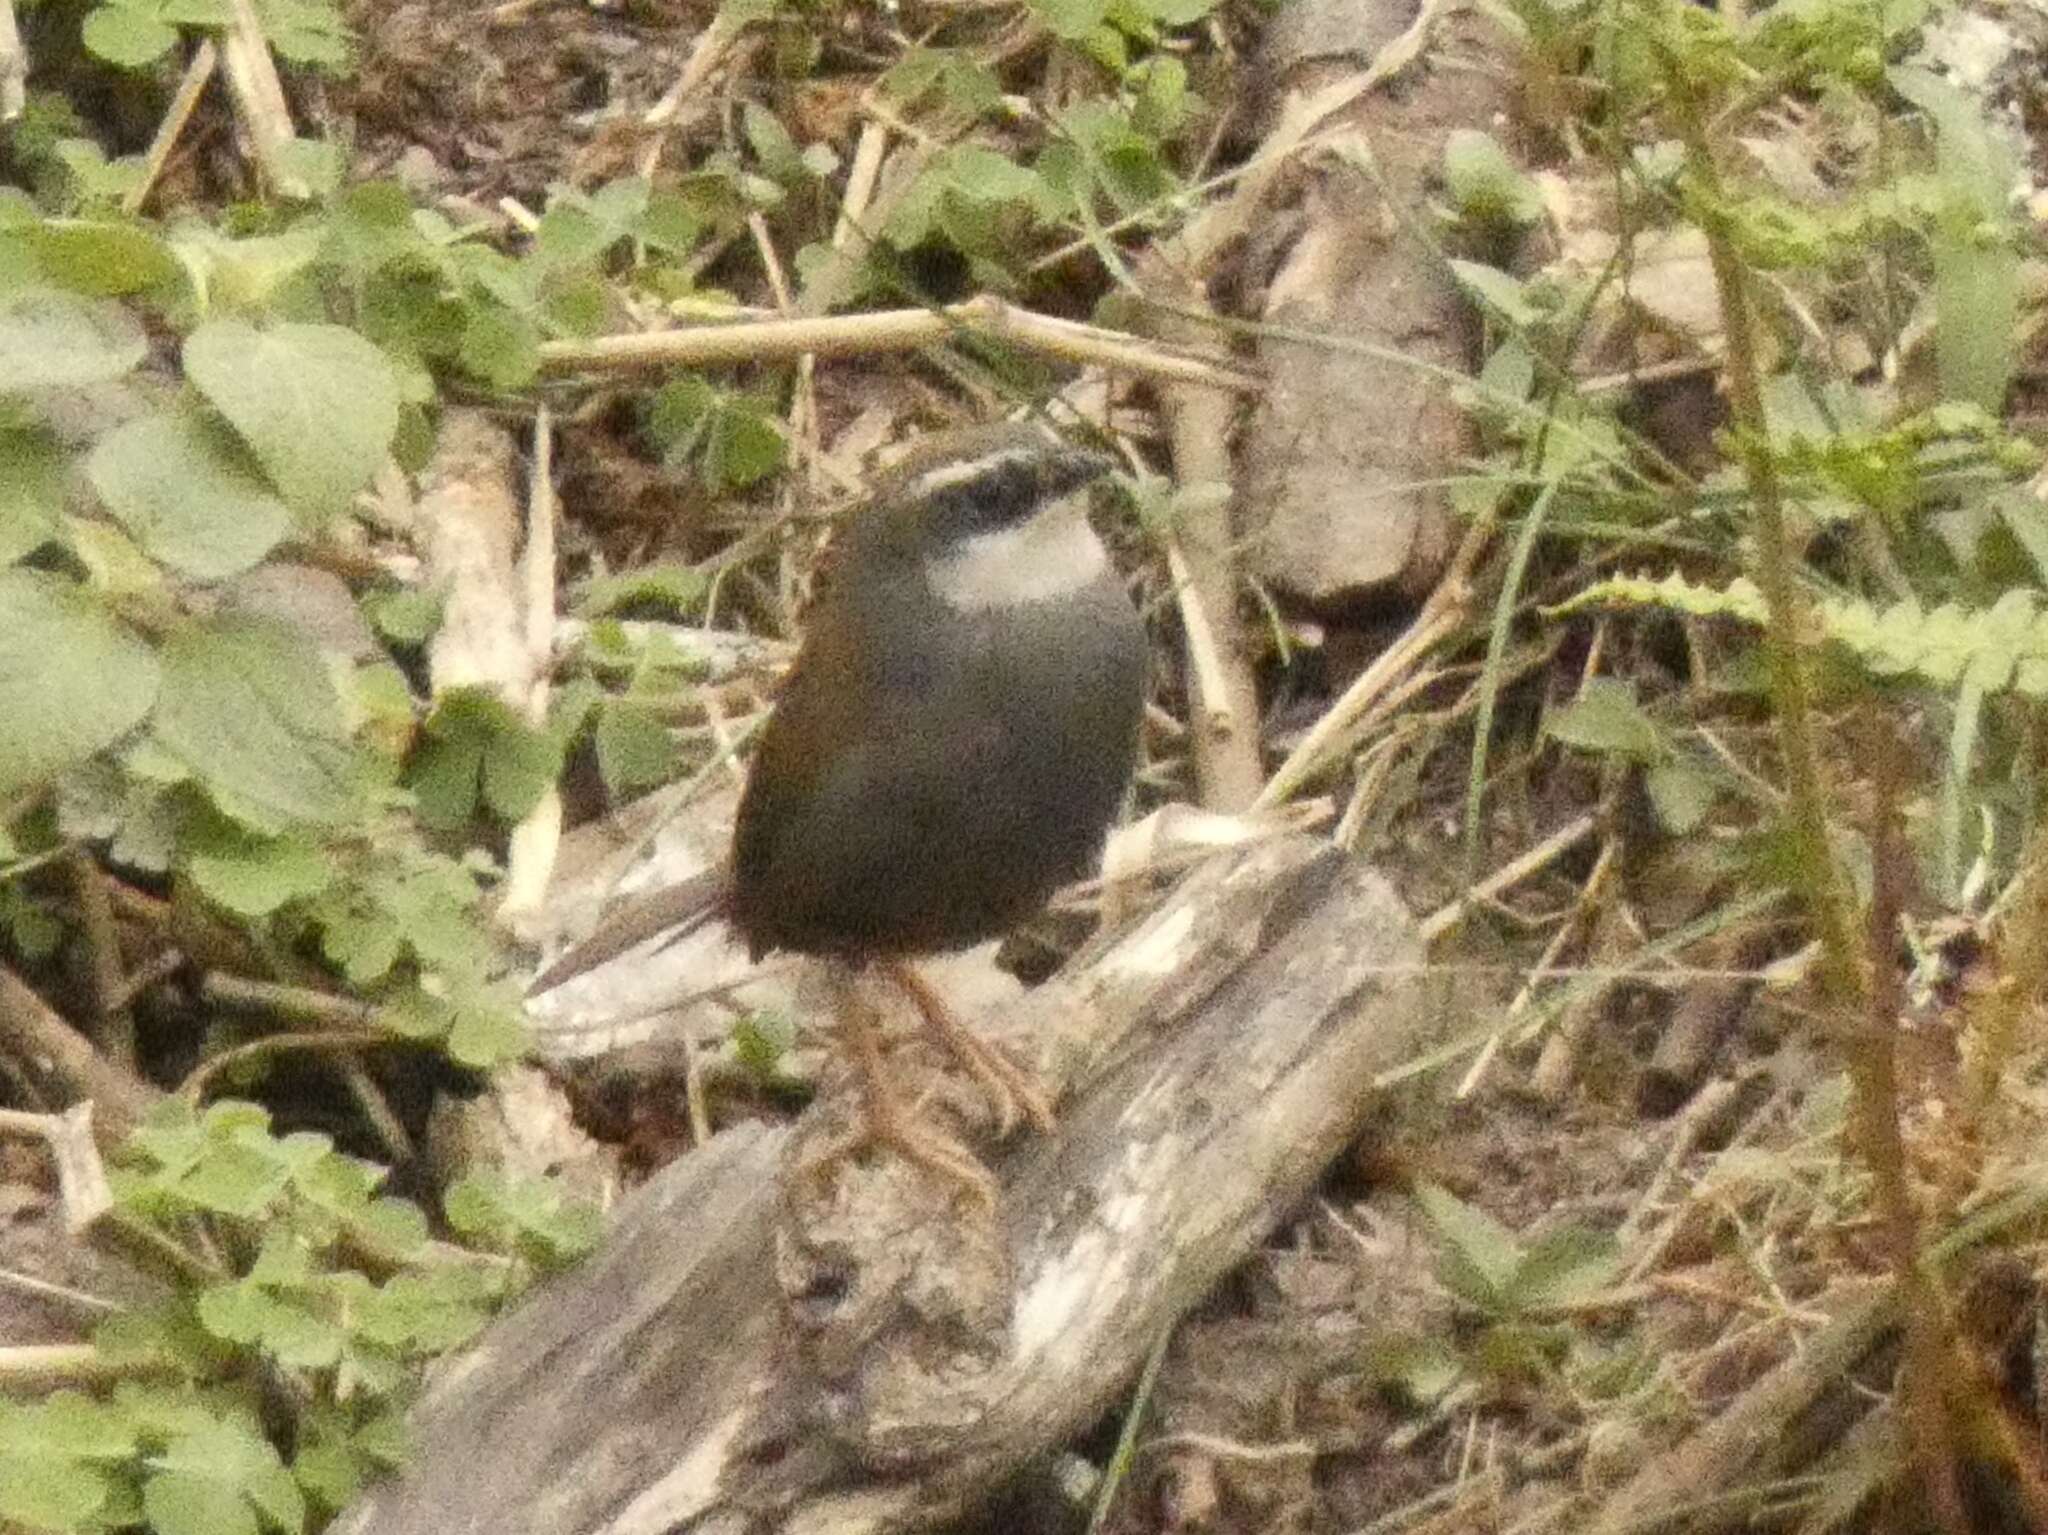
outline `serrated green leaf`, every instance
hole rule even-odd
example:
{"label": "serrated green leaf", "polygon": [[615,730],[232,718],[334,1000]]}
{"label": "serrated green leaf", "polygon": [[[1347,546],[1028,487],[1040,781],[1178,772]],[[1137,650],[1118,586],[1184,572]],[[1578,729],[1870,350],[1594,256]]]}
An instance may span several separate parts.
{"label": "serrated green leaf", "polygon": [[609,792],[619,797],[654,786],[673,777],[680,763],[680,751],[660,712],[629,700],[608,702],[599,715],[594,740],[600,774]]}
{"label": "serrated green leaf", "polygon": [[262,1344],[265,1351],[286,1369],[328,1369],[341,1359],[345,1340],[341,1330],[320,1316],[299,1306],[283,1301],[273,1309],[263,1329]]}
{"label": "serrated green leaf", "polygon": [[6,371],[0,375],[0,398],[10,393],[81,387],[117,379],[137,367],[147,354],[147,340],[138,321],[119,305],[91,303],[70,293],[32,286],[0,297],[0,356],[7,359]]}
{"label": "serrated green leaf", "polygon": [[750,1013],[733,1028],[732,1041],[741,1064],[760,1078],[771,1080],[780,1074],[781,1063],[795,1043],[796,1031],[793,1020],[780,1012],[767,1011]]}
{"label": "serrated green leaf", "polygon": [[463,368],[497,390],[508,392],[520,389],[531,383],[538,372],[540,334],[530,315],[511,308],[488,304],[475,307],[467,318],[457,356]]}
{"label": "serrated green leaf", "polygon": [[372,1414],[355,1433],[354,1443],[361,1451],[382,1467],[389,1469],[401,1469],[413,1455],[413,1438],[406,1419],[397,1410]]}
{"label": "serrated green leaf", "polygon": [[275,547],[289,528],[288,509],[246,461],[233,439],[195,412],[169,411],[133,419],[103,437],[87,460],[87,475],[104,503],[144,550],[166,565],[206,582],[248,571]]}
{"label": "serrated green leaf", "polygon": [[949,187],[963,197],[982,203],[1004,203],[1031,198],[1038,191],[1039,181],[1035,172],[998,152],[980,145],[969,144],[956,147],[945,161]]}
{"label": "serrated green leaf", "polygon": [[485,748],[482,765],[483,800],[494,815],[507,824],[515,823],[529,813],[557,780],[562,768],[562,751],[544,732],[521,724],[515,729],[494,734]]}
{"label": "serrated green leaf", "polygon": [[154,722],[155,739],[204,783],[222,811],[260,832],[280,833],[296,825],[333,825],[355,817],[363,799],[359,759],[347,736],[340,700],[327,667],[315,646],[298,631],[258,618],[228,617],[184,626],[172,634],[161,649],[163,681]]}
{"label": "serrated green leaf", "polygon": [[148,649],[122,629],[88,593],[44,574],[16,567],[0,569],[0,721],[0,799],[35,786],[106,747],[140,722],[159,693],[159,664]]}
{"label": "serrated green leaf", "polygon": [[706,483],[715,489],[737,489],[753,485],[782,467],[787,447],[780,428],[763,412],[747,404],[734,403],[719,412],[705,452],[704,469]]}
{"label": "serrated green leaf", "polygon": [[182,355],[187,376],[244,439],[273,484],[293,506],[322,514],[341,509],[370,479],[389,454],[398,423],[399,393],[395,371],[383,353],[363,337],[338,325],[286,324],[264,331],[237,320],[215,320],[188,335]]}

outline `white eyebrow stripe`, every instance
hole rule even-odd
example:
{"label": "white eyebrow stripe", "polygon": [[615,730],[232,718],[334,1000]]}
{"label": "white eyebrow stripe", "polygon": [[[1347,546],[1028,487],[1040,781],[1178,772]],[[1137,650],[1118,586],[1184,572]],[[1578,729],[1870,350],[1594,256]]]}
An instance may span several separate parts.
{"label": "white eyebrow stripe", "polygon": [[1042,455],[1036,450],[1024,447],[1011,447],[970,460],[939,465],[916,476],[906,489],[913,498],[977,480],[1005,465],[1028,463]]}

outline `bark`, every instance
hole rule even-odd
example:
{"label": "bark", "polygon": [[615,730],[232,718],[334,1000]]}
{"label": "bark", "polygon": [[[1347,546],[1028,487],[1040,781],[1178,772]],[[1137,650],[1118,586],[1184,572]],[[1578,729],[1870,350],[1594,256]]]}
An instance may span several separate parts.
{"label": "bark", "polygon": [[993,1163],[1005,1188],[995,1217],[937,1203],[939,1190],[891,1159],[847,1162],[817,1177],[801,1170],[806,1149],[844,1131],[852,1108],[833,1081],[792,1132],[739,1126],[665,1171],[626,1202],[604,1253],[500,1322],[429,1394],[415,1469],[373,1493],[335,1526],[345,1533],[906,1531],[942,1524],[1112,1408],[1163,1329],[1255,1250],[1376,1111],[1375,1079],[1429,1048],[1416,927],[1382,880],[1328,847],[1291,836],[1222,857],[1192,874],[1146,922],[1097,946],[1005,1013],[1003,1038],[1032,1041],[1049,1086],[1070,1091],[1056,1135],[1015,1140]]}

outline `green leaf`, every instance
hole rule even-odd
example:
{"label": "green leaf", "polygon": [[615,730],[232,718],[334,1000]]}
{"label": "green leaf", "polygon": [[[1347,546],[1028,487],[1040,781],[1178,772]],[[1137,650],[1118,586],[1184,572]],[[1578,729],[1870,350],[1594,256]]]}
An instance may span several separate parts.
{"label": "green leaf", "polygon": [[532,1042],[517,1005],[497,1002],[486,996],[468,1000],[457,1008],[444,1045],[450,1055],[457,1063],[484,1070],[518,1058],[530,1048]]}
{"label": "green leaf", "polygon": [[656,563],[590,580],[576,599],[572,610],[580,617],[595,618],[617,614],[642,617],[689,618],[699,611],[710,586],[710,577],[692,566],[670,563]]}
{"label": "green leaf", "polygon": [[783,463],[787,445],[780,430],[766,414],[750,405],[732,404],[718,414],[704,458],[704,477],[713,490],[745,488],[775,472]]}
{"label": "green leaf", "polygon": [[794,1022],[783,1013],[771,1011],[748,1013],[732,1030],[732,1042],[741,1065],[764,1081],[773,1081],[781,1075],[781,1063],[795,1043],[796,1031]]}
{"label": "green leaf", "polygon": [[370,1474],[370,1469],[347,1441],[322,1436],[307,1442],[303,1440],[293,1460],[291,1470],[299,1485],[326,1511],[337,1512],[355,1498]]}
{"label": "green leaf", "polygon": [[1485,1313],[1498,1314],[1524,1256],[1512,1232],[1489,1215],[1432,1184],[1419,1183],[1414,1190],[1415,1199],[1440,1239],[1438,1277],[1447,1290]]}
{"label": "green leaf", "polygon": [[212,819],[188,841],[183,870],[205,896],[237,915],[253,918],[266,916],[290,902],[312,896],[327,886],[332,877],[326,859],[318,848],[296,837],[264,838],[255,836],[222,819]]}
{"label": "green leaf", "polygon": [[563,751],[545,732],[519,723],[514,729],[494,734],[484,750],[482,765],[483,800],[490,810],[504,823],[515,823],[529,813],[558,779],[562,768]]}
{"label": "green leaf", "polygon": [[41,1447],[9,1444],[0,1448],[0,1522],[17,1523],[31,1529],[68,1532],[88,1527],[108,1501],[111,1483],[103,1472],[53,1454]]}
{"label": "green leaf", "polygon": [[1672,835],[1682,837],[1696,830],[1718,798],[1718,785],[1713,777],[1681,757],[1649,769],[1645,776],[1645,787],[1661,825]]}
{"label": "green leaf", "polygon": [[34,1413],[34,1429],[41,1442],[66,1455],[83,1460],[121,1461],[135,1454],[138,1437],[133,1423],[120,1410],[75,1391],[61,1391],[46,1399]]}
{"label": "green leaf", "polygon": [[975,202],[988,203],[1008,203],[1033,198],[1039,190],[1039,179],[1035,172],[998,152],[980,145],[966,144],[955,148],[945,161],[949,187],[956,193]]}
{"label": "green leaf", "polygon": [[1030,0],[1030,8],[1055,35],[1070,42],[1081,40],[1101,26],[1108,13],[1108,0]]}
{"label": "green leaf", "polygon": [[276,1158],[254,1147],[231,1143],[211,1149],[204,1158],[170,1185],[171,1191],[200,1208],[235,1217],[253,1218],[265,1212],[285,1187],[290,1171]]}
{"label": "green leaf", "polygon": [[1547,718],[1544,731],[1555,739],[1584,750],[1640,761],[1653,761],[1666,751],[1662,732],[1636,702],[1633,683],[1598,677],[1587,680],[1577,697]]}
{"label": "green leaf", "polygon": [[114,380],[133,370],[147,356],[147,340],[137,319],[117,305],[86,302],[70,293],[31,287],[0,297],[0,356],[7,359],[6,370],[0,374],[0,398],[9,393],[80,387]]}
{"label": "green leaf", "polygon": [[101,297],[124,296],[171,283],[181,275],[181,268],[167,244],[149,229],[133,224],[104,220],[65,219],[43,221],[33,230],[30,242],[45,280],[73,292]]}
{"label": "green leaf", "polygon": [[368,593],[361,601],[365,612],[378,633],[392,644],[409,650],[424,645],[439,627],[444,607],[443,599],[436,593],[413,589],[399,588]]}
{"label": "green leaf", "polygon": [[300,632],[262,618],[227,617],[181,627],[162,646],[163,685],[154,723],[155,738],[205,784],[221,810],[259,832],[278,833],[296,824],[334,825],[356,816],[363,797],[358,758],[346,734],[339,698],[317,648]]}
{"label": "green leaf", "polygon": [[263,332],[239,320],[216,320],[198,328],[184,341],[183,358],[187,375],[248,444],[272,482],[293,506],[319,512],[337,511],[368,482],[389,453],[398,422],[399,392],[395,371],[381,350],[355,332],[333,325],[285,324]]}
{"label": "green leaf", "polygon": [[531,383],[538,371],[540,338],[533,320],[526,314],[496,304],[481,304],[472,309],[462,335],[458,356],[463,368],[502,393],[520,389]]}
{"label": "green leaf", "polygon": [[1604,1233],[1567,1227],[1550,1233],[1534,1242],[1516,1269],[1506,1297],[1509,1308],[1519,1311],[1575,1305],[1590,1300],[1612,1284],[1619,1269],[1619,1253],[1614,1239]]}
{"label": "green leaf", "polygon": [[0,566],[13,564],[55,537],[61,525],[60,516],[64,505],[66,458],[57,445],[41,433],[0,429]]}
{"label": "green leaf", "polygon": [[1519,280],[1496,268],[1468,260],[1451,260],[1447,264],[1455,277],[1472,295],[1488,308],[1495,311],[1513,327],[1525,328],[1534,324],[1541,318],[1541,312],[1525,295],[1525,286]]}
{"label": "green leaf", "polygon": [[0,722],[0,799],[40,783],[108,746],[143,719],[159,689],[159,665],[147,648],[127,633],[85,592],[43,574],[19,568],[0,569]]}
{"label": "green leaf", "polygon": [[178,31],[162,22],[151,9],[127,4],[101,3],[86,14],[81,29],[82,39],[89,52],[119,68],[137,69],[152,63],[168,52],[178,42]]}
{"label": "green leaf", "polygon": [[674,775],[680,763],[680,751],[661,713],[629,699],[609,703],[599,715],[594,740],[600,774],[609,792],[618,797],[664,782]]}
{"label": "green leaf", "polygon": [[1541,217],[1543,209],[1539,191],[1491,136],[1478,130],[1460,129],[1448,136],[1444,152],[1445,183],[1456,205],[1467,216],[1490,222],[1529,223]]}
{"label": "green leaf", "polygon": [[253,1510],[240,1491],[229,1483],[191,1472],[169,1472],[150,1477],[143,1489],[144,1510],[156,1535],[258,1535],[259,1527]]}
{"label": "green leaf", "polygon": [[257,1344],[269,1325],[277,1304],[262,1287],[246,1282],[211,1286],[199,1295],[196,1304],[197,1315],[204,1326],[215,1336],[225,1341],[246,1346]]}
{"label": "green leaf", "polygon": [[521,819],[560,776],[562,747],[545,732],[525,725],[500,700],[478,688],[461,688],[446,693],[426,723],[421,744],[407,777],[424,819],[439,830],[463,827],[481,803],[506,823]]}
{"label": "green leaf", "polygon": [[386,910],[335,905],[318,907],[313,916],[321,931],[322,951],[354,987],[368,986],[386,976],[402,955],[402,931],[393,916]]}
{"label": "green leaf", "polygon": [[88,460],[87,474],[103,502],[143,549],[162,562],[199,580],[219,580],[253,568],[282,539],[290,522],[286,506],[250,466],[232,438],[195,412],[175,411],[135,418],[102,437]]}

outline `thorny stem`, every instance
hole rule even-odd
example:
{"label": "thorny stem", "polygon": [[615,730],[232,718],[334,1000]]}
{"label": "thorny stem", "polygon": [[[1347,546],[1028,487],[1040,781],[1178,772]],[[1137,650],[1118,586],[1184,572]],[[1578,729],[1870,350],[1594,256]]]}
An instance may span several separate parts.
{"label": "thorny stem", "polygon": [[1755,554],[1752,573],[1767,608],[1764,646],[1773,716],[1785,773],[1787,829],[1803,885],[1800,893],[1821,944],[1820,980],[1836,1017],[1854,1021],[1841,1043],[1856,1105],[1862,1153],[1873,1174],[1878,1212],[1909,1332],[1902,1395],[1926,1494],[1944,1527],[1961,1529],[1942,1396],[1942,1363],[1948,1349],[1943,1309],[1918,1255],[1917,1217],[1906,1176],[1906,1153],[1898,1119],[1894,1038],[1896,986],[1883,984],[1885,948],[1895,939],[1897,907],[1893,900],[1876,900],[1875,920],[1890,912],[1890,929],[1871,931],[1868,950],[1859,941],[1850,886],[1831,850],[1810,680],[1800,637],[1810,631],[1810,613],[1794,573],[1800,553],[1788,529],[1777,465],[1770,451],[1747,272],[1730,236],[1724,213],[1729,203],[1699,101],[1682,57],[1666,55],[1667,81],[1715,280],[1725,339],[1729,403],[1752,501]]}

